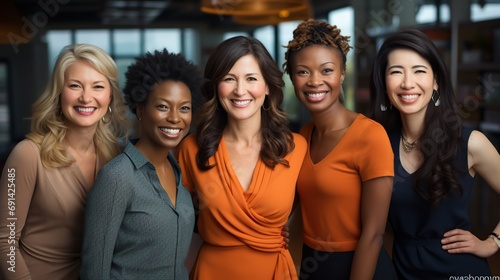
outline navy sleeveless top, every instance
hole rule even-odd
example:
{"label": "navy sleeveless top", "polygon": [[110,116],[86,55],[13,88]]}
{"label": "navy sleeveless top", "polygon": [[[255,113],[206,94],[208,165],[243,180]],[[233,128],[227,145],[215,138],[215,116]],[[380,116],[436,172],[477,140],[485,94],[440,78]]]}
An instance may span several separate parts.
{"label": "navy sleeveless top", "polygon": [[[416,192],[412,184],[414,175],[407,172],[401,164],[399,150],[401,135],[400,131],[390,135],[391,145],[394,152],[395,168],[394,184],[389,213],[389,220],[394,232],[393,260],[399,279],[450,279],[450,276],[482,276],[491,275],[487,260],[471,254],[451,254],[441,248],[441,240],[445,232],[456,228],[470,230],[470,220],[468,213],[475,178],[469,175],[467,158],[468,154],[467,143],[472,130],[463,128],[462,137],[464,143],[459,149],[456,160],[457,178],[463,189],[463,195],[455,191],[450,193],[435,206],[433,207]],[[422,148],[429,149],[436,148],[430,143],[424,143]]]}

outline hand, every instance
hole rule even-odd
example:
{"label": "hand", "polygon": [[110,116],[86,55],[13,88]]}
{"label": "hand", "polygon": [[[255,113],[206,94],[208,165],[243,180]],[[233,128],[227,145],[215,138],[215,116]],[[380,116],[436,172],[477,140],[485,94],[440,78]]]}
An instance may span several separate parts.
{"label": "hand", "polygon": [[285,244],[284,243],[284,248],[288,249],[289,247],[289,241],[290,243],[289,236],[289,227],[287,226],[283,226],[281,234],[283,236]]}
{"label": "hand", "polygon": [[468,231],[459,229],[455,229],[445,233],[444,237],[441,241],[442,245],[443,243],[442,249],[446,250],[450,253],[470,253],[480,257],[485,258],[489,257],[498,251],[498,247],[495,242],[490,237],[485,240],[480,240],[474,235]]}

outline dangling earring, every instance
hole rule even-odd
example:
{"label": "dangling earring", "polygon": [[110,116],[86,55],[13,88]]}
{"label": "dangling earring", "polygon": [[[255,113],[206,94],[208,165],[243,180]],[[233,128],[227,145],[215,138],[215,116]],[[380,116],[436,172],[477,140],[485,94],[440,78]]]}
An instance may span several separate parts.
{"label": "dangling earring", "polygon": [[431,99],[434,103],[435,107],[441,106],[440,105],[440,97],[439,93],[435,90],[434,89],[431,97]]}
{"label": "dangling earring", "polygon": [[387,106],[385,104],[381,103],[380,106],[380,110],[383,112],[387,111]]}
{"label": "dangling earring", "polygon": [[108,110],[110,115],[109,120],[106,120],[105,116],[102,117],[102,119],[103,123],[107,123],[106,124],[110,122],[112,117],[112,111],[111,107],[108,107]]}

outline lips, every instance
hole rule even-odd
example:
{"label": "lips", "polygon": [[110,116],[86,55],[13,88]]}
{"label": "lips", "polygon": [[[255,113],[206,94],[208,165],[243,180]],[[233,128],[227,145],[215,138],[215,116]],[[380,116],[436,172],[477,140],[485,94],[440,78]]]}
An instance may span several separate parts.
{"label": "lips", "polygon": [[318,102],[323,100],[327,94],[327,91],[324,91],[320,92],[305,92],[306,99],[312,102]]}

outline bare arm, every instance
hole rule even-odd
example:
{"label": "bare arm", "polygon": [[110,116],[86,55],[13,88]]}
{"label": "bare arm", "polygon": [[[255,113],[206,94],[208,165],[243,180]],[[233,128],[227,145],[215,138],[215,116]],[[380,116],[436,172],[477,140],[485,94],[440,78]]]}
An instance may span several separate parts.
{"label": "bare arm", "polygon": [[361,224],[362,232],[355,251],[353,262],[351,270],[351,275],[350,279],[372,279],[377,264],[377,260],[382,246],[391,196],[393,183],[393,177],[381,177],[364,182],[362,187],[361,202]]}
{"label": "bare arm", "polygon": [[[473,131],[468,142],[468,163],[470,172],[473,176],[476,172],[498,193],[500,193],[500,156],[497,150],[484,134],[478,131]],[[480,257],[486,258],[496,253],[499,249],[493,238],[488,238],[481,240],[467,230],[455,229],[445,233],[442,242],[442,248],[450,253],[471,253]],[[498,223],[493,232],[500,234],[500,223]]]}

